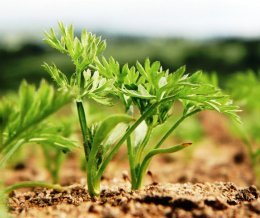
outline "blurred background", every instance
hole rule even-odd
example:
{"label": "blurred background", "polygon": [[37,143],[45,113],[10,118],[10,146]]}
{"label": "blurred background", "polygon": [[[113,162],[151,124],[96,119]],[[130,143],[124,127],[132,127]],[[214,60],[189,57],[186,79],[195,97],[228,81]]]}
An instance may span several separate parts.
{"label": "blurred background", "polygon": [[107,49],[104,55],[115,57],[119,62],[133,64],[138,60],[141,61],[148,57],[153,60],[159,60],[165,68],[175,69],[185,64],[189,73],[201,69],[207,72],[217,72],[221,82],[227,75],[231,75],[239,71],[244,71],[251,69],[256,73],[260,67],[260,0],[254,0],[241,1],[235,0],[198,0],[194,1],[188,0],[177,1],[173,0],[150,1],[142,0],[112,0],[108,1],[94,0],[46,0],[42,1],[28,0],[20,1],[14,0],[2,1],[0,3],[0,92],[5,92],[17,88],[24,77],[28,81],[38,83],[43,77],[49,80],[49,76],[43,70],[41,66],[44,62],[54,62],[67,73],[71,73],[74,69],[66,57],[49,48],[42,41],[44,31],[52,27],[57,28],[57,21],[63,21],[66,25],[73,24],[78,32],[83,28],[102,36],[102,38],[107,40]]}

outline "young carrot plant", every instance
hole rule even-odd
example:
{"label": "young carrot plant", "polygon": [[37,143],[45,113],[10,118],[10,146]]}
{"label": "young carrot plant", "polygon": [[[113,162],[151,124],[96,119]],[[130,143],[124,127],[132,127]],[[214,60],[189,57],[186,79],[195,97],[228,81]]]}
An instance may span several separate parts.
{"label": "young carrot plant", "polygon": [[45,122],[46,118],[59,110],[59,109],[70,101],[71,97],[67,94],[60,92],[55,92],[54,88],[46,83],[45,81],[42,81],[37,91],[34,85],[30,85],[25,82],[22,83],[19,89],[18,101],[12,102],[4,98],[1,100],[0,107],[0,150],[1,154],[0,163],[0,167],[4,166],[6,162],[22,145],[30,143],[36,143],[40,144],[45,143],[50,143],[62,150],[66,151],[75,148],[75,144],[66,138],[56,134],[56,132],[51,128],[49,128],[49,124]]}
{"label": "young carrot plant", "polygon": [[[142,181],[151,160],[155,155],[163,153],[172,153],[184,149],[192,143],[184,143],[166,148],[161,148],[162,145],[175,129],[186,119],[191,116],[204,110],[214,110],[228,115],[239,122],[239,118],[236,114],[238,107],[233,105],[229,97],[221,92],[221,91],[201,78],[201,71],[197,72],[191,75],[185,74],[185,66],[174,72],[170,72],[162,68],[159,62],[151,63],[148,58],[142,66],[138,61],[136,65],[130,68],[125,64],[121,69],[118,62],[111,58],[107,61],[104,57],[100,60],[96,60],[93,68],[97,70],[107,78],[115,80],[115,86],[119,95],[124,103],[127,113],[134,116],[134,108],[138,109],[139,118],[141,125],[135,129],[134,133],[128,136],[127,140],[127,144],[131,173],[132,189],[138,189],[142,187]],[[170,111],[172,110],[175,102],[180,102],[183,106],[183,110],[182,114],[172,126],[168,129],[157,143],[150,145],[148,143],[155,127],[163,125],[171,115]]]}
{"label": "young carrot plant", "polygon": [[49,65],[45,63],[44,67],[51,76],[61,90],[71,93],[75,101],[77,109],[79,122],[81,129],[86,163],[88,187],[88,190],[91,196],[95,196],[99,194],[101,177],[104,171],[103,167],[107,165],[116,152],[110,153],[114,149],[113,145],[117,142],[116,148],[124,142],[124,139],[118,140],[126,130],[126,126],[121,124],[126,124],[133,121],[132,117],[124,114],[118,114],[110,116],[97,124],[88,124],[83,101],[85,98],[90,99],[102,104],[106,105],[110,104],[109,94],[114,95],[114,90],[113,79],[108,79],[100,75],[98,71],[93,71],[91,67],[98,55],[104,50],[106,46],[105,42],[91,33],[83,30],[80,38],[74,36],[73,26],[66,27],[61,23],[59,23],[60,34],[56,35],[55,31],[51,28],[50,32],[45,34],[45,42],[47,43],[52,47],[69,56],[75,66],[75,72],[72,72],[71,77],[67,78],[55,65]]}
{"label": "young carrot plant", "polygon": [[260,104],[258,100],[260,96],[260,75],[250,71],[245,72],[237,73],[230,78],[227,82],[227,90],[231,95],[234,99],[238,105],[240,105],[244,112],[243,111],[242,117],[244,125],[238,125],[234,122],[235,131],[243,141],[247,148],[248,153],[251,160],[251,163],[255,173],[257,186],[260,186],[260,172],[259,168],[260,160],[260,139],[259,135],[260,127],[259,121],[260,117],[259,110],[260,112]]}
{"label": "young carrot plant", "polygon": [[[57,152],[61,153],[69,151],[76,147],[75,143],[69,139],[60,135],[57,127],[46,120],[48,117],[58,111],[62,107],[71,101],[71,96],[67,93],[54,91],[56,90],[44,81],[42,81],[38,89],[33,85],[23,82],[20,86],[18,95],[15,99],[5,98],[4,96],[0,103],[0,167],[2,168],[6,163],[20,148],[26,144],[40,144],[48,153],[47,145],[51,145]],[[29,185],[32,186],[46,186],[46,184],[39,182],[30,181],[29,183],[17,184],[17,187],[21,187]],[[50,162],[53,160],[47,160]]]}

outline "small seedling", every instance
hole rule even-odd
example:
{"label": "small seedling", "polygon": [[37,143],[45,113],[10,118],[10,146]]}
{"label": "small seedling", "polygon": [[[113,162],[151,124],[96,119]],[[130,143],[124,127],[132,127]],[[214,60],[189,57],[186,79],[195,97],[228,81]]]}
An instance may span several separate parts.
{"label": "small seedling", "polygon": [[[142,66],[138,61],[136,66],[129,68],[127,64],[120,68],[119,63],[112,58],[107,61],[104,57],[100,60],[96,60],[95,64],[95,69],[99,71],[102,75],[110,79],[114,79],[118,94],[124,103],[126,111],[129,115],[134,115],[134,108],[138,109],[139,118],[142,122],[135,130],[134,134],[128,137],[127,143],[130,167],[131,171],[132,189],[139,189],[142,185],[142,181],[151,160],[153,156],[163,153],[172,153],[184,149],[192,143],[184,143],[167,148],[161,148],[162,145],[174,130],[187,118],[195,114],[204,110],[214,110],[228,115],[238,122],[239,118],[236,114],[238,107],[233,105],[229,97],[221,92],[219,89],[208,83],[202,77],[202,72],[199,71],[191,75],[185,74],[185,67],[182,67],[175,72],[171,72],[163,69],[159,62],[151,63],[148,58]],[[153,145],[148,144],[153,131],[155,127],[162,125],[168,120],[171,115],[170,111],[172,110],[175,102],[180,102],[183,106],[182,114],[176,122],[167,130],[159,141]]]}
{"label": "small seedling", "polygon": [[100,181],[105,168],[116,152],[111,153],[112,145],[119,140],[116,146],[117,148],[125,141],[123,136],[120,141],[119,139],[126,131],[126,126],[121,124],[133,121],[132,117],[123,114],[113,115],[98,123],[91,125],[87,123],[83,99],[90,99],[105,105],[110,105],[110,99],[106,96],[109,94],[114,94],[114,81],[101,76],[98,71],[93,71],[90,66],[93,64],[98,55],[104,50],[106,46],[105,42],[91,33],[83,30],[80,38],[74,36],[73,26],[66,27],[61,23],[59,23],[60,36],[56,35],[55,31],[51,28],[50,32],[45,34],[45,42],[62,53],[63,53],[69,56],[75,66],[75,72],[72,73],[69,79],[54,65],[44,64],[44,67],[51,76],[61,90],[71,93],[75,101],[77,109],[79,121],[81,129],[86,162],[87,175],[88,179],[88,189],[91,196],[99,195],[100,189]]}
{"label": "small seedling", "polygon": [[[58,154],[69,151],[75,148],[76,146],[74,142],[58,133],[57,126],[51,124],[47,120],[48,117],[58,111],[62,107],[71,101],[71,97],[68,93],[58,92],[50,85],[44,81],[42,81],[38,89],[33,85],[24,82],[20,85],[18,97],[12,98],[3,98],[0,103],[0,167],[3,167],[10,158],[23,146],[27,144],[40,144],[45,151],[46,149],[46,155],[49,151],[46,145],[51,145],[53,150],[54,148]],[[46,184],[42,182],[32,181],[16,184],[14,187],[40,186],[45,187],[52,187],[52,184]],[[56,164],[56,160],[49,160],[47,162]],[[12,191],[12,188],[7,189]]]}
{"label": "small seedling", "polygon": [[[54,184],[58,184],[60,180],[60,171],[66,155],[63,151],[62,153],[61,150],[49,142],[41,142],[42,146],[41,147],[44,155],[45,165],[45,166],[49,173]],[[51,123],[55,123],[55,125],[49,125],[49,127],[52,131],[54,135],[56,132],[56,134],[69,139],[72,134],[73,130],[74,122],[68,118],[63,118],[62,119],[60,115],[58,116],[53,116],[53,120],[50,120]]]}
{"label": "small seedling", "polygon": [[56,92],[53,87],[49,85],[43,80],[37,90],[34,85],[30,85],[24,81],[19,88],[19,94],[15,102],[2,98],[0,105],[0,150],[1,154],[0,163],[1,168],[6,162],[19,148],[25,144],[30,144],[34,143],[41,144],[51,144],[61,150],[66,151],[75,148],[75,144],[70,140],[60,135],[56,134],[55,128],[50,128],[50,123],[45,122],[48,117],[57,111],[71,100],[69,93]]}
{"label": "small seedling", "polygon": [[227,89],[238,105],[240,105],[244,112],[243,111],[242,117],[244,125],[238,125],[234,122],[235,131],[243,141],[247,148],[248,153],[251,160],[251,163],[255,172],[257,185],[260,186],[260,172],[259,168],[260,158],[260,139],[259,135],[260,127],[259,121],[260,117],[259,110],[260,112],[260,103],[258,99],[260,98],[260,74],[257,74],[251,71],[246,72],[238,73],[231,77],[227,82]]}

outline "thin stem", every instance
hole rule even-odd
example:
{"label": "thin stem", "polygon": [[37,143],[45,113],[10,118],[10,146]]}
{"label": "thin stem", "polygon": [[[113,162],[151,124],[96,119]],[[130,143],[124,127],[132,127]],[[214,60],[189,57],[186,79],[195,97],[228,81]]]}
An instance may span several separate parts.
{"label": "thin stem", "polygon": [[55,184],[57,182],[54,182],[53,173],[53,168],[51,162],[51,158],[49,152],[50,151],[46,148],[47,147],[43,145],[42,148],[45,158],[44,157],[45,161],[45,167],[49,172],[51,175],[53,183]]}
{"label": "thin stem", "polygon": [[97,179],[97,176],[93,174],[93,169],[91,168],[95,167],[95,165],[93,166],[89,166],[89,162],[88,164],[87,171],[87,177],[88,191],[91,197],[98,196],[100,192],[100,181],[101,180]]}
{"label": "thin stem", "polygon": [[49,172],[51,176],[52,180],[53,183],[55,184],[59,183],[59,175],[60,169],[64,159],[64,154],[60,150],[55,148],[51,148],[46,145],[43,145],[42,147],[45,158],[45,166],[46,168]]}
{"label": "thin stem", "polygon": [[173,153],[182,150],[192,144],[190,143],[186,143],[178,145],[168,148],[158,148],[151,151],[146,155],[141,165],[138,176],[137,177],[138,179],[135,185],[134,189],[140,189],[142,185],[142,183],[143,177],[146,171],[152,157],[158,154],[163,153]]}
{"label": "thin stem", "polygon": [[81,101],[76,101],[77,108],[79,121],[80,123],[82,135],[83,140],[83,144],[85,155],[86,161],[88,161],[88,157],[91,149],[89,141],[90,137],[90,133],[88,127],[87,128],[87,124],[83,102]]}
{"label": "thin stem", "polygon": [[139,166],[137,165],[141,162],[142,154],[143,156],[143,151],[147,144],[150,138],[152,130],[152,127],[150,126],[149,125],[143,141],[137,148],[135,156],[136,156],[135,161],[136,159],[135,164],[135,166]]}
{"label": "thin stem", "polygon": [[93,153],[94,151],[91,152],[91,134],[89,128],[87,127],[87,123],[84,108],[82,101],[76,101],[78,113],[79,120],[81,128],[83,140],[83,145],[85,154],[85,158],[87,163],[87,177],[88,189],[89,193],[91,196],[95,196],[99,194],[100,186],[99,188],[100,183],[100,179],[97,179],[96,172],[96,165],[94,157],[89,153]]}
{"label": "thin stem", "polygon": [[75,63],[76,69],[77,81],[77,85],[79,88],[79,95],[81,95],[82,89],[84,84],[83,83],[83,78],[82,80],[83,76],[83,70],[82,70],[77,67],[79,64],[77,63]]}
{"label": "thin stem", "polygon": [[135,166],[134,160],[133,149],[131,141],[131,137],[129,136],[127,139],[127,147],[128,151],[129,163],[130,167],[131,179],[131,183],[134,184],[135,184],[136,181]]}
{"label": "thin stem", "polygon": [[[156,145],[152,151],[147,154],[141,165],[137,176],[138,180],[135,185],[134,189],[138,189],[141,187],[142,183],[143,177],[148,167],[152,157],[157,153],[155,152],[162,151],[157,149],[159,149],[159,148],[163,143],[176,128],[188,117],[200,111],[200,109],[197,109],[185,115],[184,115],[174,123],[174,124],[166,133],[162,138]],[[169,148],[169,150],[164,150],[164,152],[171,151],[171,149],[176,149],[176,147],[172,148]]]}
{"label": "thin stem", "polygon": [[88,189],[91,196],[95,196],[99,195],[100,189],[99,184],[100,186],[100,181],[97,177],[97,159],[96,159],[98,151],[99,146],[92,146],[91,149],[89,156],[89,158],[87,164],[87,175]]}
{"label": "thin stem", "polygon": [[[127,143],[128,157],[130,169],[131,181],[131,183],[135,183],[136,182],[136,178],[134,162],[134,153],[132,144],[131,135],[127,138]],[[128,110],[127,113],[128,115],[133,116],[134,112],[134,110],[133,105],[131,105]]]}
{"label": "thin stem", "polygon": [[40,187],[44,188],[53,189],[62,192],[62,191],[66,191],[68,189],[65,187],[63,187],[59,185],[46,183],[45,182],[29,181],[24,181],[26,182],[21,182],[7,187],[7,188],[4,189],[4,193],[8,194],[17,189],[25,188],[36,187]]}
{"label": "thin stem", "polygon": [[166,133],[162,138],[157,144],[154,148],[156,149],[160,147],[163,143],[169,136],[183,121],[184,120],[188,117],[192,115],[201,111],[202,110],[198,109],[196,110],[195,110],[183,116],[178,120],[175,123]]}
{"label": "thin stem", "polygon": [[143,141],[140,145],[140,146],[137,147],[135,155],[134,164],[135,181],[135,183],[132,182],[132,189],[136,189],[136,188],[138,185],[138,180],[141,178],[139,178],[141,168],[140,170],[140,168],[142,160],[143,152],[144,149],[148,142],[149,141],[152,130],[152,127],[150,126],[149,125]]}
{"label": "thin stem", "polygon": [[55,184],[59,183],[60,178],[59,173],[64,159],[64,155],[61,151],[58,150],[54,152],[56,153],[54,159],[55,157],[55,160],[53,164],[51,172],[52,178],[53,183]]}

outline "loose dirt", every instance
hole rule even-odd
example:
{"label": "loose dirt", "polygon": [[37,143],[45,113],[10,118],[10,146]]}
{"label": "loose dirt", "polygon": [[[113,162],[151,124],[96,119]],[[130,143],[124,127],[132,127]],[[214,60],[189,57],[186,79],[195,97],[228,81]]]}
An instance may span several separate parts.
{"label": "loose dirt", "polygon": [[58,191],[39,189],[27,192],[13,192],[9,200],[10,208],[15,217],[24,217],[28,218],[35,217],[60,217],[64,218],[89,217],[104,217],[108,218],[117,217],[222,217],[260,217],[260,204],[259,193],[256,188],[252,186],[245,188],[238,187],[232,183],[216,182],[218,183],[201,183],[193,184],[189,183],[179,184],[159,184],[146,186],[143,190],[137,191],[131,191],[128,183],[122,183],[108,188],[104,187],[99,198],[90,198],[86,189],[82,185],[71,187],[69,191],[59,193]]}

